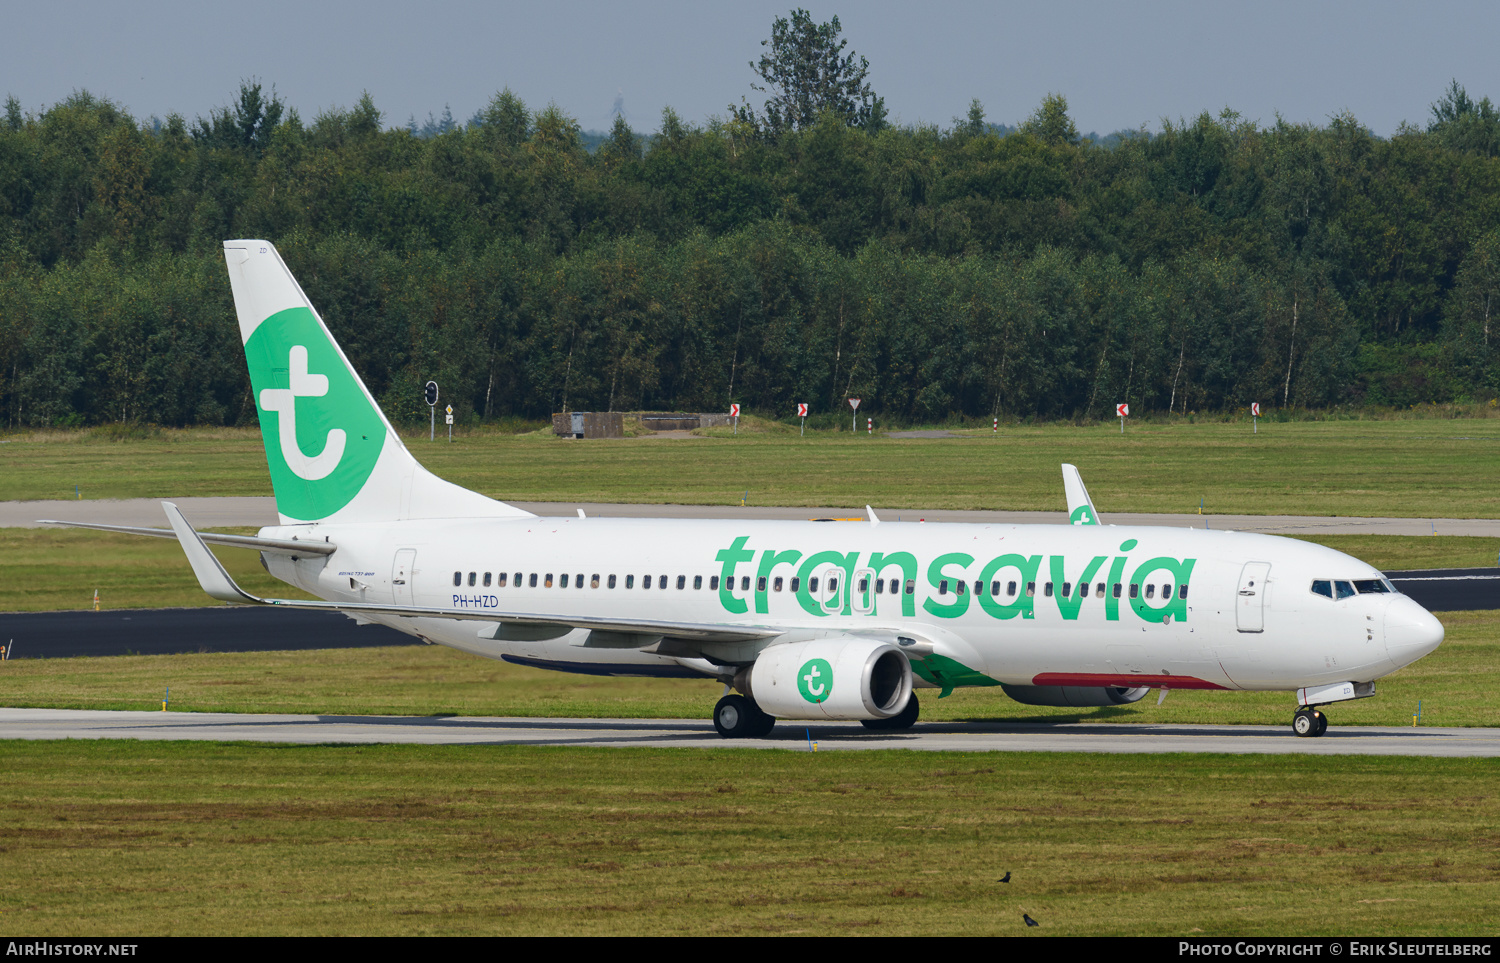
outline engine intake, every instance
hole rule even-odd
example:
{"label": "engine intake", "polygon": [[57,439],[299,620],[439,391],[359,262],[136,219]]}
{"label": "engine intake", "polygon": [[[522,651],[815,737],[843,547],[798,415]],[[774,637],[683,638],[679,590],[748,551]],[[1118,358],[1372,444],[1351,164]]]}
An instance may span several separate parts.
{"label": "engine intake", "polygon": [[745,673],[743,690],[769,715],[789,719],[884,719],[896,716],[904,709],[912,691],[912,671],[906,656],[892,643],[869,639],[843,638],[774,645],[762,651],[749,671]]}

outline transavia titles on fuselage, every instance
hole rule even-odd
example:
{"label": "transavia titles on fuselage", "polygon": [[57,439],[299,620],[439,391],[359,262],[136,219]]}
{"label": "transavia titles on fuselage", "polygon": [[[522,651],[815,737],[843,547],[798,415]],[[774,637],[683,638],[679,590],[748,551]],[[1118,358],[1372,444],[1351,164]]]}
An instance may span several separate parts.
{"label": "transavia titles on fuselage", "polygon": [[[1071,525],[882,523],[873,511],[859,524],[539,517],[444,481],[424,470],[407,451],[271,244],[250,239],[223,245],[281,523],[251,536],[199,535],[171,503],[163,503],[172,529],[122,529],[178,538],[207,593],[230,602],[332,610],[482,656],[570,672],[714,678],[738,690],[716,705],[714,723],[724,736],[764,736],[778,719],[860,720],[872,728],[904,728],[917,720],[917,689],[999,685],[1014,699],[1036,705],[1097,706],[1134,702],[1152,687],[1296,691],[1298,735],[1319,736],[1328,722],[1317,706],[1374,695],[1374,681],[1434,650],[1444,638],[1441,624],[1366,563],[1324,547],[1271,536],[1192,529],[1102,526],[1076,468],[1062,466]],[[326,601],[255,598],[235,585],[204,543],[258,549],[271,574]]]}

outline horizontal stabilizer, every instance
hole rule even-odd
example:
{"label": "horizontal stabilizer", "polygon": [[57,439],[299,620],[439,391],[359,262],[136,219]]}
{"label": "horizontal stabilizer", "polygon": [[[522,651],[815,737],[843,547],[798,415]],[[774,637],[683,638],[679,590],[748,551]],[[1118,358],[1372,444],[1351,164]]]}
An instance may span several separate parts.
{"label": "horizontal stabilizer", "polygon": [[[206,543],[223,547],[237,547],[293,556],[330,555],[337,549],[337,545],[328,541],[302,541],[295,539],[274,539],[255,536],[244,536],[208,533],[196,533]],[[178,539],[178,535],[173,530],[131,526],[119,526],[58,520],[38,520],[39,523],[86,529],[154,537]]]}

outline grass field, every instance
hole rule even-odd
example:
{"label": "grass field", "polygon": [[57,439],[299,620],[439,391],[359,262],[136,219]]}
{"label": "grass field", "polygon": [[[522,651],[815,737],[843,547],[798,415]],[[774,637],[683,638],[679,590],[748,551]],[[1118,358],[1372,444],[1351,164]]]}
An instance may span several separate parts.
{"label": "grass field", "polygon": [[[425,465],[447,479],[501,499],[738,505],[744,495],[752,505],[975,509],[1064,510],[1059,463],[1077,463],[1101,512],[1197,512],[1219,513],[1481,517],[1500,517],[1500,419],[1294,422],[1264,425],[1256,435],[1243,423],[1152,422],[1130,427],[1123,436],[1111,422],[1086,428],[1060,424],[1008,427],[997,436],[981,431],[944,439],[900,439],[829,433],[753,433],[669,441],[649,437],[606,441],[559,441],[543,435],[463,434],[452,444],[411,437],[407,444]],[[258,431],[221,429],[165,432],[141,439],[110,442],[88,432],[12,435],[1,449],[0,500],[72,498],[76,484],[85,498],[271,494]]]}
{"label": "grass field", "polygon": [[[1061,755],[395,746],[290,746],[72,741],[0,743],[8,800],[0,831],[0,916],[5,930],[40,936],[90,934],[817,935],[1493,935],[1500,868],[1495,762],[1463,759]],[[1042,923],[1028,932],[1023,912]]]}
{"label": "grass field", "polygon": [[[398,646],[385,648],[58,659],[23,658],[0,664],[0,706],[155,710],[169,686],[173,710],[345,714],[531,716],[540,717],[707,718],[723,687],[711,681],[618,679],[574,675],[521,667],[436,646]],[[1500,708],[1493,696],[1494,666],[1500,662],[1500,612],[1443,613],[1447,639],[1435,653],[1378,682],[1378,697],[1335,705],[1328,710],[1333,725],[1409,725],[1420,699],[1424,726],[1500,726]],[[1286,724],[1295,708],[1292,694],[1174,690],[1159,707],[1154,695],[1130,706],[1080,710],[1023,706],[1008,699],[998,688],[961,689],[942,701],[934,690],[920,690],[923,719],[1222,724]]]}

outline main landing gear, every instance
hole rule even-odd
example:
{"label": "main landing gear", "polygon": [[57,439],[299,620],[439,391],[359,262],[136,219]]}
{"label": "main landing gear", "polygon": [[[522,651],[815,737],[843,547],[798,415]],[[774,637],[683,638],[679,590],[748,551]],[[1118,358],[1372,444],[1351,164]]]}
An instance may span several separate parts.
{"label": "main landing gear", "polygon": [[713,719],[715,729],[724,738],[760,738],[769,734],[775,724],[775,718],[761,710],[753,701],[742,696],[731,694],[720,699],[714,710]]}
{"label": "main landing gear", "polygon": [[1292,727],[1295,734],[1300,737],[1315,737],[1322,736],[1328,727],[1327,717],[1315,707],[1309,706],[1303,706],[1297,710],[1294,716]]}
{"label": "main landing gear", "polygon": [[901,712],[892,717],[880,719],[861,720],[861,724],[868,729],[877,730],[901,730],[909,728],[917,721],[919,714],[919,703],[914,691],[909,697],[905,706]]}

